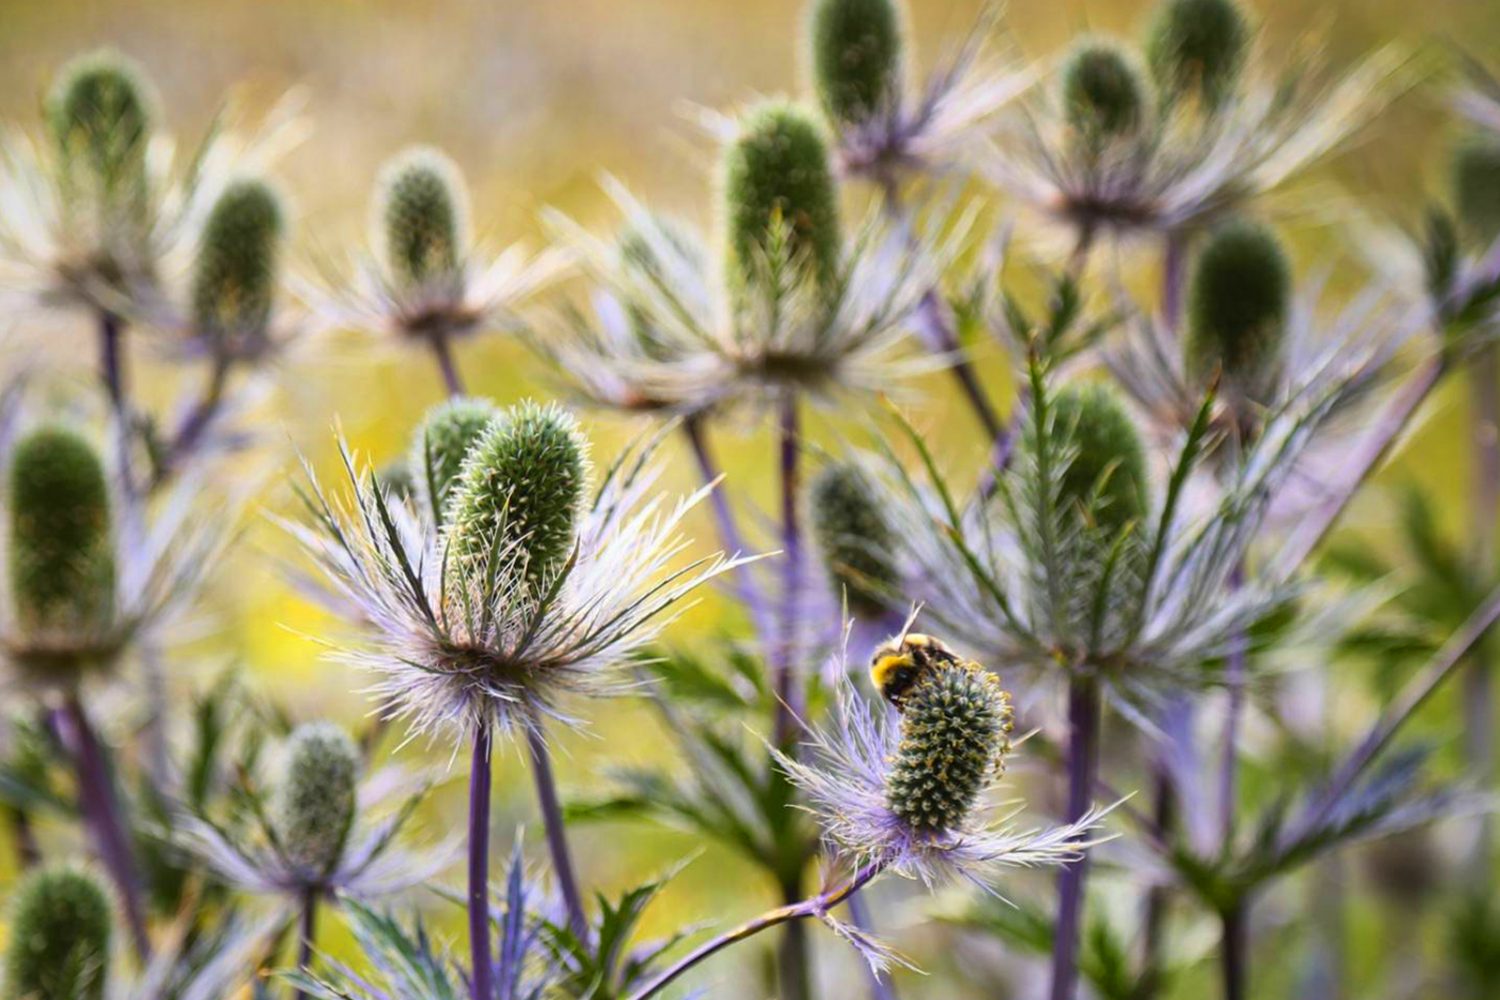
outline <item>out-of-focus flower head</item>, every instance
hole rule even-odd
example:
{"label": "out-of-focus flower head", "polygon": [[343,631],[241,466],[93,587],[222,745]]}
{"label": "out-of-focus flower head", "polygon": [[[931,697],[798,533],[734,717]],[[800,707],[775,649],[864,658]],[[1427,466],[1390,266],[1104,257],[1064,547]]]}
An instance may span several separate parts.
{"label": "out-of-focus flower head", "polygon": [[0,144],[0,282],[23,299],[47,307],[85,307],[97,312],[154,318],[168,311],[163,286],[193,253],[200,229],[223,191],[240,175],[261,171],[298,138],[300,127],[293,103],[285,101],[256,130],[233,129],[222,115],[197,148],[182,156],[171,139],[161,131],[157,99],[137,65],[115,52],[103,50],[76,58],[62,69],[45,104],[45,128],[39,132],[13,128]]}
{"label": "out-of-focus flower head", "polygon": [[112,670],[131,643],[145,632],[160,627],[187,605],[221,551],[225,533],[208,520],[195,498],[201,484],[187,479],[174,487],[144,532],[124,531],[122,506],[96,447],[75,428],[59,423],[38,426],[17,436],[3,455],[7,478],[5,552],[7,571],[0,599],[0,645],[17,681],[43,689],[74,689],[90,672]]}
{"label": "out-of-focus flower head", "polygon": [[941,241],[915,240],[871,213],[851,238],[844,237],[825,139],[815,120],[791,104],[772,102],[753,107],[737,120],[714,123],[726,144],[721,173],[724,252],[716,274],[715,255],[683,227],[662,222],[614,183],[608,185],[625,218],[621,239],[600,239],[555,212],[550,218],[559,237],[575,249],[583,269],[594,283],[592,316],[577,312],[548,333],[551,353],[581,395],[614,407],[695,413],[738,402],[767,403],[791,392],[819,398],[897,392],[908,378],[947,363],[921,351],[907,329],[913,313],[968,234],[972,217],[954,219]]}
{"label": "out-of-focus flower head", "polygon": [[290,526],[319,565],[334,593],[364,626],[365,642],[338,649],[335,655],[375,671],[374,693],[417,734],[449,725],[466,729],[494,723],[509,729],[538,725],[544,715],[561,719],[559,701],[569,693],[605,694],[629,684],[623,673],[612,669],[654,638],[698,586],[741,562],[720,557],[685,560],[682,518],[706,493],[702,490],[672,505],[651,491],[657,474],[648,462],[659,438],[621,454],[589,500],[586,442],[573,417],[558,407],[525,403],[495,417],[472,444],[449,491],[440,529],[429,512],[398,502],[344,451],[348,490],[344,499],[331,501],[314,479],[307,498],[313,522]]}
{"label": "out-of-focus flower head", "polygon": [[824,115],[836,135],[840,168],[847,174],[891,184],[907,172],[939,172],[951,168],[1001,111],[1033,83],[1034,72],[997,58],[992,41],[999,8],[989,5],[964,43],[935,69],[923,87],[913,94],[907,87],[908,36],[900,0],[816,0],[810,5],[808,30],[811,73]]}
{"label": "out-of-focus flower head", "polygon": [[398,154],[381,169],[372,210],[370,243],[374,246],[346,265],[325,264],[317,280],[299,280],[297,287],[319,326],[390,334],[402,341],[444,340],[488,331],[520,329],[520,310],[564,273],[567,257],[552,249],[537,253],[515,243],[495,254],[473,241],[467,190],[460,170],[446,155],[432,148],[415,147]]}
{"label": "out-of-focus flower head", "polygon": [[1343,73],[1319,72],[1315,47],[1295,46],[1278,69],[1238,3],[1229,0],[1165,0],[1152,20],[1147,41],[1150,80],[1127,50],[1111,42],[1093,39],[1073,50],[1061,65],[1060,79],[1020,104],[1018,112],[1004,117],[976,167],[1004,191],[1056,223],[1061,248],[1077,251],[1101,236],[1164,233],[1199,227],[1261,195],[1270,192],[1340,146],[1416,79],[1418,66],[1398,46],[1379,49]]}

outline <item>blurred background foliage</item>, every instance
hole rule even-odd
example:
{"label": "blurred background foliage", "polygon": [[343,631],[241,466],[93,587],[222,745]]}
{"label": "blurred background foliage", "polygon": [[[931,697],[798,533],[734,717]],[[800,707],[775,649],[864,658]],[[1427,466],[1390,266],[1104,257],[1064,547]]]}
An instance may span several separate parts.
{"label": "blurred background foliage", "polygon": [[[682,112],[693,104],[727,109],[767,93],[806,94],[802,0],[553,0],[215,0],[197,3],[108,0],[5,0],[0,8],[0,115],[31,121],[57,65],[77,52],[107,43],[140,60],[160,90],[168,127],[189,138],[207,126],[225,94],[255,110],[269,107],[290,89],[304,102],[307,134],[276,171],[294,206],[294,267],[303,268],[364,241],[372,182],[380,162],[409,143],[431,143],[449,152],[467,173],[479,236],[498,242],[539,237],[538,208],[555,205],[586,223],[608,224],[613,216],[597,182],[603,171],[617,175],[649,203],[681,216],[712,223],[714,149]],[[298,452],[326,472],[333,468],[334,423],[378,465],[398,455],[418,416],[443,393],[430,358],[350,333],[283,359],[254,418],[266,441],[244,464],[263,477],[263,508],[289,512]],[[201,639],[174,660],[173,681],[181,691],[201,690],[224,668],[241,667],[297,720],[328,716],[356,726],[368,708],[355,673],[320,659],[337,625],[296,594],[276,564],[289,550],[279,531],[258,513],[209,595]],[[1450,122],[1435,88],[1403,98],[1348,150],[1299,183],[1278,214],[1303,271],[1325,262],[1356,274],[1360,258],[1343,223],[1355,203],[1371,215],[1414,225],[1427,198],[1441,191]],[[576,851],[587,882],[608,888],[703,849],[648,917],[648,931],[702,918],[728,922],[772,901],[772,887],[721,849],[640,822],[580,826]],[[1320,30],[1335,64],[1396,38],[1417,46],[1457,43],[1495,66],[1500,48],[1500,6],[1491,0],[1259,0],[1254,6],[1275,45]],[[1399,568],[1413,557],[1399,545],[1400,492],[1412,484],[1424,490],[1438,534],[1458,532],[1467,475],[1464,382],[1454,378],[1428,405],[1424,423],[1354,509],[1338,541],[1383,553]],[[1403,909],[1425,875],[1402,870],[1399,842],[1343,875],[1381,888],[1347,916],[1353,989],[1372,988],[1393,951],[1435,946],[1442,927],[1409,926]],[[1113,0],[1018,1],[1005,14],[1001,43],[1023,58],[1049,60],[1086,29],[1137,38],[1148,3]],[[900,907],[902,886],[883,886],[875,910],[901,947],[934,975],[904,983],[914,996],[974,995],[998,944],[966,936],[958,948],[942,948],[925,911]],[[669,751],[648,708],[623,700],[598,706],[588,735],[565,737],[559,765],[564,789],[581,790],[605,764],[653,761]],[[505,401],[555,394],[545,367],[516,342],[489,337],[459,345],[459,360],[472,392]],[[93,328],[85,316],[68,314],[11,329],[3,347],[84,382],[93,378]],[[941,456],[974,459],[979,431],[941,375],[930,378],[912,408]],[[771,503],[773,444],[763,427],[718,439],[733,488],[765,508]],[[907,0],[922,65],[970,29],[980,5],[972,0]],[[131,375],[145,405],[160,412],[195,374],[161,359],[143,334],[133,344]],[[534,825],[525,770],[509,752],[497,777],[496,841],[503,846],[515,825]],[[1303,942],[1285,907],[1286,939],[1262,942],[1279,967],[1258,971],[1258,996],[1292,995]],[[1337,678],[1329,694],[1353,731],[1391,682],[1372,675]],[[740,626],[726,601],[710,597],[675,627],[673,639],[684,643]],[[855,961],[824,937],[819,963],[830,997],[852,995]],[[1457,684],[1416,727],[1447,749],[1457,742]],[[618,420],[585,415],[601,461],[638,430]],[[815,419],[814,436],[826,442],[865,429],[863,414],[824,412]],[[991,342],[978,343],[977,363],[1000,400],[1009,398],[1006,370]],[[728,959],[715,968],[715,996],[756,995],[758,976],[737,980]],[[460,790],[451,786],[430,806],[433,826],[451,826]],[[668,487],[696,485],[685,454],[673,464]],[[399,752],[446,761],[453,748],[417,745]],[[459,912],[433,897],[423,904],[456,927]],[[713,537],[706,512],[695,523],[699,539]],[[1190,977],[1174,996],[1198,995]]]}

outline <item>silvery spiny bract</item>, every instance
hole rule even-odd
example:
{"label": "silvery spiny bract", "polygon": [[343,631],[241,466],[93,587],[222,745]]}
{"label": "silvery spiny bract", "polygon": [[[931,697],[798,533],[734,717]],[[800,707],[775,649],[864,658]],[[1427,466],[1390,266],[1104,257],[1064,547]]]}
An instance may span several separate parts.
{"label": "silvery spiny bract", "polygon": [[6,286],[43,306],[81,306],[116,315],[171,315],[160,282],[191,258],[204,223],[221,193],[239,177],[264,170],[298,135],[299,122],[290,104],[279,105],[258,129],[246,131],[221,121],[195,149],[182,154],[160,129],[155,97],[138,68],[126,58],[107,50],[80,57],[61,71],[46,105],[46,133],[11,128],[0,146],[0,265]]}
{"label": "silvery spiny bract", "polygon": [[411,848],[400,842],[432,781],[391,768],[363,776],[359,750],[342,730],[328,722],[301,726],[286,740],[280,769],[263,788],[258,782],[243,789],[252,804],[245,822],[232,822],[202,813],[179,815],[175,824],[175,838],[227,882],[245,891],[279,897],[285,908],[297,906],[308,892],[368,899],[390,895],[435,877],[454,859],[457,842]]}
{"label": "silvery spiny bract", "polygon": [[1122,404],[1103,388],[1054,387],[1034,368],[1030,389],[1034,403],[1012,464],[997,480],[996,489],[962,501],[940,475],[915,430],[910,433],[929,475],[926,482],[889,457],[878,465],[902,553],[908,596],[923,601],[928,614],[968,646],[1000,661],[1043,671],[1057,669],[1095,676],[1127,705],[1151,704],[1165,694],[1217,682],[1213,663],[1232,638],[1286,603],[1294,593],[1294,580],[1261,574],[1240,588],[1227,585],[1259,536],[1267,507],[1331,405],[1327,399],[1276,415],[1204,511],[1190,514],[1184,501],[1185,486],[1208,446],[1211,398],[1203,403],[1161,491],[1148,490],[1138,434]]}
{"label": "silvery spiny bract", "polygon": [[[817,126],[800,110],[776,103],[753,108],[736,124],[725,123],[725,278],[714,275],[714,255],[684,227],[664,223],[613,182],[607,183],[635,252],[623,255],[616,241],[594,236],[557,212],[548,215],[554,230],[575,252],[583,270],[595,284],[593,316],[575,313],[548,334],[566,344],[551,349],[580,393],[605,404],[693,413],[737,402],[765,402],[782,393],[805,393],[817,398],[899,391],[903,382],[947,362],[921,352],[908,333],[912,315],[966,237],[973,216],[953,220],[940,241],[916,240],[870,213],[850,238],[840,235],[831,177]],[[781,132],[797,136],[796,157],[762,156],[764,149],[782,149]],[[609,382],[589,373],[592,368],[611,373]]]}
{"label": "silvery spiny bract", "polygon": [[62,424],[45,424],[22,433],[0,457],[7,470],[6,575],[0,598],[0,648],[18,680],[44,687],[74,688],[89,670],[112,668],[133,640],[164,623],[188,602],[200,581],[212,570],[226,533],[207,519],[196,498],[202,484],[186,479],[174,487],[143,534],[121,531],[121,503],[111,476],[94,445],[73,428]]}
{"label": "silvery spiny bract", "polygon": [[[811,729],[799,759],[776,750],[776,758],[791,780],[805,792],[834,857],[865,873],[887,871],[934,885],[958,878],[997,893],[996,879],[1008,868],[1062,865],[1079,857],[1104,814],[1093,810],[1074,824],[1044,829],[1020,829],[1012,823],[1019,808],[994,816],[986,794],[1003,775],[1013,722],[1010,698],[995,677],[978,664],[953,654],[926,669],[905,694],[899,711],[856,690],[843,667],[833,710],[825,722]],[[888,965],[895,955],[867,935],[849,932],[835,921],[832,926],[878,966]],[[901,653],[910,640],[936,641],[903,633],[877,652],[876,657]]]}
{"label": "silvery spiny bract", "polygon": [[908,91],[909,39],[900,0],[812,0],[809,6],[808,44],[813,82],[825,117],[836,136],[839,165],[844,173],[894,185],[905,173],[952,169],[998,115],[1033,82],[1035,74],[1027,67],[1012,67],[994,56],[990,42],[996,10],[987,9],[962,45],[935,68],[919,90]]}
{"label": "silvery spiny bract", "polygon": [[[1154,20],[1146,43],[1156,85],[1153,89],[1124,55],[1078,63],[1079,53],[1063,63],[1059,76],[1019,104],[1020,111],[1002,118],[989,149],[977,156],[976,167],[1007,193],[1060,224],[1063,246],[1076,252],[1103,234],[1169,233],[1202,224],[1248,200],[1275,189],[1346,140],[1413,80],[1415,67],[1409,57],[1394,46],[1378,50],[1341,76],[1310,71],[1318,53],[1300,45],[1275,67],[1258,34],[1236,43],[1233,28],[1214,27],[1214,39],[1189,36],[1183,17],[1204,17],[1203,5],[1167,0]],[[1204,100],[1182,101],[1184,90],[1196,90]],[[1210,68],[1200,62],[1208,57],[1221,60]]]}
{"label": "silvery spiny bract", "polygon": [[[555,477],[533,498],[534,472],[550,467],[574,476],[556,463],[558,438],[577,439],[573,418],[557,408],[529,404],[499,416],[466,456],[458,491],[449,499],[447,529],[439,529],[429,513],[392,498],[343,451],[347,483],[343,497],[333,500],[313,479],[307,499],[313,522],[292,527],[340,599],[356,611],[368,642],[334,654],[375,672],[373,690],[392,715],[406,718],[414,734],[450,725],[466,732],[493,722],[509,728],[536,726],[543,715],[558,716],[560,699],[571,692],[606,693],[629,682],[611,669],[652,640],[696,587],[741,563],[719,557],[687,560],[680,524],[707,492],[703,489],[671,505],[652,490],[657,474],[649,462],[659,438],[624,453],[605,471],[600,485],[571,518],[529,505],[545,496],[563,502]],[[520,525],[544,531],[534,552]],[[532,463],[516,448],[539,448]]]}
{"label": "silvery spiny bract", "polygon": [[552,249],[535,254],[519,243],[495,253],[471,242],[468,197],[460,170],[446,155],[421,146],[400,153],[381,169],[371,213],[370,249],[345,265],[327,264],[316,281],[298,281],[297,288],[319,324],[327,328],[388,332],[403,340],[437,340],[521,326],[518,311],[562,274],[565,257]]}

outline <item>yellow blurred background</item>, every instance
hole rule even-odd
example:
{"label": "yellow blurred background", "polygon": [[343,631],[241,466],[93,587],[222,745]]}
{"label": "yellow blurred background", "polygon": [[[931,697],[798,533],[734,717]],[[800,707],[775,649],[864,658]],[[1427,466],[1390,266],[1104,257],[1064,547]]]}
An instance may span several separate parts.
{"label": "yellow blurred background", "polygon": [[[291,89],[302,95],[310,132],[275,171],[295,209],[294,268],[363,242],[372,180],[381,161],[409,143],[431,143],[449,152],[467,173],[478,232],[493,242],[538,238],[537,209],[555,205],[591,224],[608,224],[611,215],[596,182],[603,171],[617,175],[656,207],[711,224],[713,150],[681,112],[689,103],[727,109],[758,95],[803,92],[801,0],[551,0],[202,0],[195,2],[0,2],[0,117],[31,121],[54,70],[70,55],[99,45],[113,45],[142,62],[161,91],[167,127],[190,139],[203,129],[226,94],[263,109]],[[354,339],[334,351],[311,351],[274,371],[276,389],[255,415],[272,475],[262,500],[268,510],[286,512],[298,451],[331,476],[335,419],[353,444],[380,464],[399,453],[415,420],[442,392],[430,358]],[[293,594],[271,557],[287,549],[263,517],[253,517],[244,541],[209,596],[215,634],[173,667],[180,689],[201,685],[228,662],[241,662],[300,719],[328,715],[354,725],[368,708],[353,672],[323,662],[317,641],[332,622]],[[769,887],[723,851],[645,824],[574,830],[584,878],[606,888],[706,847],[647,922],[657,932],[690,920],[729,920],[752,912],[770,899]],[[1398,37],[1417,46],[1455,40],[1482,57],[1500,52],[1500,5],[1491,0],[1259,0],[1253,4],[1275,44],[1321,28],[1336,62]],[[1414,94],[1368,132],[1357,153],[1336,158],[1320,175],[1333,189],[1405,220],[1440,182],[1444,128],[1437,98]],[[1045,59],[1084,29],[1137,37],[1148,3],[1014,0],[1005,18],[1003,43],[1023,58]],[[663,742],[639,705],[584,706],[592,732],[564,740],[560,770],[564,789],[588,787],[600,763],[657,759]],[[516,344],[493,338],[461,345],[458,360],[472,391],[504,401],[553,393],[544,367]],[[1456,498],[1463,489],[1462,400],[1443,395],[1433,406],[1420,454],[1386,481],[1411,473]],[[969,0],[907,0],[919,50],[912,64],[919,73],[972,26],[980,4]],[[762,432],[718,439],[720,453],[734,452],[729,486],[763,506],[770,504],[772,443]],[[93,332],[83,318],[64,317],[18,331],[62,369],[92,360]],[[921,423],[942,429],[941,452],[971,455],[978,435],[953,393],[929,391],[917,407]],[[537,839],[528,778],[511,753],[496,783],[499,843],[520,823]],[[161,410],[186,378],[137,339],[132,346],[132,373],[147,404]],[[1303,260],[1347,257],[1342,234],[1309,211],[1312,222],[1293,231]],[[840,945],[818,938],[829,998],[849,995],[831,984],[855,982],[855,967]],[[711,599],[677,627],[674,637],[689,642],[724,627],[725,603]],[[633,430],[616,420],[587,418],[601,459]],[[715,967],[716,997],[755,996],[750,977],[737,993],[729,959]],[[1002,364],[993,350],[978,359],[998,397],[1008,396]],[[927,965],[960,961],[924,954],[920,929],[899,936],[901,946]],[[697,485],[684,452],[666,484],[682,490]],[[822,414],[814,432],[825,439],[851,415]],[[946,996],[939,979],[911,985],[917,995]],[[449,747],[404,750],[445,761]],[[1359,511],[1377,524],[1385,509],[1368,502]],[[707,516],[693,522],[700,537],[712,537]]]}

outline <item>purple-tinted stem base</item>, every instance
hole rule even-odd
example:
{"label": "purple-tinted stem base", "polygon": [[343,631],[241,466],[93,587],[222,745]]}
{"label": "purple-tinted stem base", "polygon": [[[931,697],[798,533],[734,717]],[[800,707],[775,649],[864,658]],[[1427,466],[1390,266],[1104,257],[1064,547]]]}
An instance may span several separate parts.
{"label": "purple-tinted stem base", "polygon": [[[312,963],[316,937],[317,914],[320,892],[317,888],[311,887],[303,891],[299,929],[298,970],[309,971]],[[307,995],[297,990],[293,996],[298,1000],[304,1000]]]}
{"label": "purple-tinted stem base", "polygon": [[490,950],[490,914],[488,900],[491,785],[492,781],[491,757],[492,732],[490,725],[485,721],[475,730],[470,780],[468,847],[468,923],[471,951],[471,1000],[493,1000],[493,963]]}
{"label": "purple-tinted stem base", "polygon": [[451,344],[447,335],[437,334],[429,339],[442,376],[446,393],[449,397],[464,396],[465,390],[452,353]]}
{"label": "purple-tinted stem base", "polygon": [[[749,610],[757,634],[763,643],[770,643],[774,625],[771,613],[764,595],[755,578],[753,566],[741,566],[736,573],[735,591]],[[728,555],[745,555],[749,552],[738,526],[723,483],[721,482],[709,495],[721,544]],[[704,483],[708,484],[720,479],[721,473],[709,447],[702,418],[690,417],[683,422],[683,430],[688,439]]]}
{"label": "purple-tinted stem base", "polygon": [[73,737],[81,808],[93,833],[101,860],[118,889],[129,933],[137,955],[144,960],[150,956],[151,947],[130,845],[115,793],[104,751],[77,693],[67,695],[64,708]]}
{"label": "purple-tinted stem base", "polygon": [[803,558],[800,519],[800,442],[798,402],[795,395],[789,394],[781,402],[779,453],[781,493],[782,543],[783,550],[780,636],[774,652],[773,685],[777,700],[773,730],[776,745],[784,749],[793,747],[797,714],[801,711],[800,693],[797,689],[795,662],[802,591]]}
{"label": "purple-tinted stem base", "polygon": [[[1070,683],[1068,716],[1069,722],[1068,777],[1066,823],[1077,823],[1088,810],[1098,769],[1099,737],[1101,706],[1097,681],[1089,677],[1077,677]],[[1055,927],[1050,998],[1054,1000],[1074,1000],[1079,976],[1078,957],[1088,863],[1087,854],[1062,868],[1058,880],[1058,913]]]}
{"label": "purple-tinted stem base", "polygon": [[526,729],[526,737],[540,813],[557,883],[566,908],[570,929],[579,941],[588,941],[588,925],[578,881],[566,837],[566,832],[550,759],[550,751],[541,728],[542,722],[538,718]]}

